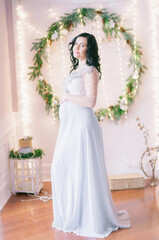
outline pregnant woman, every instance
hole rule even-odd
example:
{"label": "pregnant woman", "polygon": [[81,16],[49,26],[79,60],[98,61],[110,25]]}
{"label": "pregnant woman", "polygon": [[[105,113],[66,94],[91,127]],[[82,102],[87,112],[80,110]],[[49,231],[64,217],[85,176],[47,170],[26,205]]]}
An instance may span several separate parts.
{"label": "pregnant woman", "polygon": [[81,236],[103,238],[108,236],[111,232],[121,228],[130,228],[130,222],[129,216],[126,210],[117,210],[114,205],[109,186],[106,169],[103,142],[102,131],[93,109],[96,103],[98,85],[101,75],[97,43],[95,38],[92,34],[82,33],[74,38],[69,44],[70,50],[70,57],[72,64],[71,73],[64,79],[63,86],[63,93],[60,102],[59,116],[60,118],[60,125],[51,168],[52,193],[53,199],[53,220],[52,227],[65,232],[74,233]]}

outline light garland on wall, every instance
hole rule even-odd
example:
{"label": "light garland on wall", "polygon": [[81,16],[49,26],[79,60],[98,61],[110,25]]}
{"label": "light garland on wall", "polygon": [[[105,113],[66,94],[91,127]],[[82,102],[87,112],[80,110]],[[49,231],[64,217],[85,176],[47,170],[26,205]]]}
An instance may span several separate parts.
{"label": "light garland on wall", "polygon": [[42,31],[36,30],[36,28],[28,22],[25,21],[21,23],[29,29],[29,30],[33,30],[31,31],[42,36],[44,36],[44,33]]}
{"label": "light garland on wall", "polygon": [[118,49],[119,63],[120,68],[121,80],[123,91],[123,98],[120,102],[120,108],[122,108],[125,112],[125,117],[127,120],[127,109],[128,109],[127,105],[128,103],[126,97],[126,89],[124,83],[125,82],[124,79],[123,68],[122,64],[121,51],[120,44],[119,31],[118,33],[118,38],[116,38],[117,48]]}
{"label": "light garland on wall", "polygon": [[[127,103],[128,105],[128,102],[126,98],[126,89],[124,83],[125,82],[124,79],[123,69],[122,62],[121,53],[120,42],[119,31],[118,34],[118,38],[115,39],[117,46],[119,58],[120,72],[121,76],[121,80],[123,91],[123,98],[120,102],[120,106],[125,112],[125,118],[127,119],[128,108]],[[103,54],[102,56],[103,51],[101,43],[102,41],[101,36],[100,38],[101,32],[99,24],[99,17],[98,15],[96,16],[97,22],[97,36],[99,44],[99,49],[100,55],[99,53],[101,60],[101,66],[103,66]],[[107,95],[105,85],[105,77],[103,69],[102,70],[102,81],[104,97],[106,106],[107,106],[111,105],[109,104]],[[121,24],[120,25],[122,25],[127,16],[134,6],[135,7],[137,0],[134,0],[130,5],[126,12],[125,17],[124,16],[121,20]],[[111,114],[110,108],[108,108],[108,114],[111,120],[114,120],[113,116]],[[110,22],[110,25],[114,26],[114,23],[112,22]],[[100,120],[103,120],[104,118],[105,117],[101,116]],[[126,41],[124,39],[125,43],[123,45],[127,44],[126,43]],[[110,39],[111,42],[111,36],[109,36]],[[100,6],[100,10],[102,7],[103,6]],[[120,26],[119,27],[118,29],[120,29]],[[108,86],[107,87],[108,89]]]}
{"label": "light garland on wall", "polygon": [[[48,62],[49,76],[50,82],[52,87],[53,95],[55,95],[55,90],[53,82],[53,76],[52,69],[51,54],[50,43],[48,40],[48,46],[46,52],[47,50]],[[52,102],[52,124],[55,124],[55,120],[56,120],[54,112],[53,107],[54,102]]]}
{"label": "light garland on wall", "polygon": [[60,31],[60,37],[61,49],[62,63],[62,69],[64,78],[65,78],[67,74],[66,73],[66,61],[64,51],[64,35],[67,35],[68,31],[66,29],[65,30],[63,25],[61,22]]}
{"label": "light garland on wall", "polygon": [[21,134],[22,134],[25,136],[29,135],[28,131],[29,117],[27,113],[29,102],[27,98],[26,92],[27,88],[27,82],[25,78],[27,69],[27,65],[25,61],[25,57],[26,49],[24,41],[24,34],[23,23],[24,19],[26,16],[21,5],[18,5],[17,10],[18,19],[17,24],[17,35],[18,55],[18,70],[17,74],[18,82],[18,99],[19,117],[21,130]]}
{"label": "light garland on wall", "polygon": [[[60,46],[62,61],[62,66],[63,78],[65,78],[67,74],[66,71],[66,60],[64,50],[64,35],[67,35],[68,31],[66,29],[65,30],[63,25],[61,22],[60,31],[60,42],[61,48]],[[54,117],[54,122],[56,119],[54,115]]]}
{"label": "light garland on wall", "polygon": [[124,21],[124,19],[125,21],[128,16],[130,12],[135,6],[138,0],[133,0],[127,10],[124,18],[122,18],[121,25],[122,25]]}
{"label": "light garland on wall", "polygon": [[134,64],[135,69],[135,73],[134,74],[136,82],[135,87],[134,93],[136,94],[136,91],[137,93],[139,83],[138,78],[139,78],[138,73],[136,62],[136,50],[137,46],[135,45],[137,45],[136,36],[136,24],[137,20],[136,19],[136,15],[137,9],[135,4],[136,2],[136,0],[133,0],[133,21],[134,37],[134,48],[133,52],[135,60],[135,66]]}
{"label": "light garland on wall", "polygon": [[[120,106],[125,112],[125,117],[127,120],[128,114],[127,116],[128,110],[128,102],[126,96],[126,89],[124,85],[124,77],[122,64],[121,51],[120,44],[120,40],[119,31],[118,33],[118,38],[116,38],[116,42],[118,47],[119,63],[120,67],[121,79],[123,91],[123,98],[120,102]],[[127,17],[131,9],[132,10],[133,8],[133,13],[136,9],[135,7],[138,0],[133,0],[133,1],[130,5],[127,11],[126,12],[125,17],[123,17],[121,21],[121,26]],[[135,30],[136,27],[136,19],[132,22],[134,23],[133,26]],[[135,52],[136,50],[136,42],[135,40],[134,42]],[[134,36],[134,38],[136,41],[136,36]],[[124,40],[125,42],[123,44],[124,46],[126,41]],[[120,29],[120,26],[117,28]],[[134,20],[134,16],[135,16],[134,14],[133,18]],[[136,64],[135,67],[136,69]],[[135,35],[135,32],[134,33]],[[128,50],[129,52],[129,49]],[[135,56],[136,58],[136,55]]]}
{"label": "light garland on wall", "polygon": [[[108,107],[108,115],[112,121],[113,119],[113,118],[111,114],[111,112],[109,108],[108,105],[109,107],[109,104],[106,90],[105,83],[105,78],[103,66],[103,55],[102,42],[101,31],[101,27],[99,19],[99,15],[97,14],[95,18],[96,23],[97,35],[98,46],[100,59],[101,66],[102,78],[103,91],[105,103],[106,105],[106,107]],[[100,118],[101,122],[104,118],[102,115]],[[100,7],[99,12],[101,9]]]}
{"label": "light garland on wall", "polygon": [[[123,69],[121,53],[120,41],[120,37],[121,37],[119,33],[119,30],[117,33],[118,37],[115,39],[116,45],[117,43],[117,47],[119,58],[119,62],[121,78],[121,82],[123,90],[123,98],[120,102],[120,108],[124,110],[125,112],[125,117],[127,120],[128,106],[128,102],[126,98],[126,89],[124,83],[125,82],[124,79]],[[137,0],[134,0],[130,5],[126,12],[125,17],[122,17],[121,22],[119,27],[117,28],[120,29],[120,26],[121,26],[128,15],[131,9],[134,8],[135,8],[135,3],[136,5]],[[104,94],[107,102],[108,104],[108,100],[106,95],[105,86],[105,82],[103,78],[103,88],[105,93]],[[111,115],[110,109],[108,107],[109,115],[111,120],[114,120],[112,116]],[[123,44],[125,47],[126,42],[125,39]],[[113,25],[114,23],[112,22],[111,24]]]}
{"label": "light garland on wall", "polygon": [[[56,119],[56,117],[54,111],[54,105],[58,104],[57,103],[57,101],[55,100],[57,97],[55,93],[55,90],[53,82],[53,76],[52,69],[53,63],[51,61],[51,53],[50,49],[51,43],[48,39],[48,46],[47,50],[48,54],[48,66],[50,74],[50,78],[51,80],[50,82],[53,90],[53,94],[55,97],[53,101],[52,102],[52,123],[54,126]],[[64,48],[63,37],[62,33],[63,27],[61,23],[61,30],[60,28],[61,32],[60,43],[61,47],[60,47],[62,59],[62,70],[64,78],[66,76],[66,72],[65,68],[66,64],[64,63],[66,63],[65,59],[64,50],[63,50]],[[55,20],[58,20],[58,16],[57,12],[52,9],[49,9],[49,17],[52,18],[50,19],[55,18]],[[55,36],[52,36],[52,40],[54,40],[54,37],[57,37]]]}
{"label": "light garland on wall", "polygon": [[54,10],[50,8],[49,11],[49,18],[53,19],[54,17],[56,21],[57,19],[58,21],[58,15],[56,11],[57,10]]}
{"label": "light garland on wall", "polygon": [[[100,52],[99,56],[100,54],[101,64],[102,79],[103,91],[104,96],[106,107],[110,106],[109,105],[108,99],[107,95],[105,83],[105,73],[103,67],[103,52],[104,52],[102,48],[102,39],[101,34],[102,30],[100,25],[99,22],[99,17],[98,15],[96,16],[97,22],[98,36],[99,48]],[[110,110],[108,107],[109,115],[110,119],[113,120],[113,118],[111,114]],[[101,122],[104,118],[102,115],[100,118]],[[99,12],[102,8],[102,4],[99,8]]]}
{"label": "light garland on wall", "polygon": [[[148,1],[149,3],[150,15],[151,21],[152,43],[151,42],[152,50],[152,65],[153,81],[154,101],[154,118],[155,132],[156,140],[155,138],[156,145],[159,145],[159,56],[158,47],[157,28],[157,23],[158,23],[157,19],[157,15],[156,10],[158,3],[156,5],[156,1],[154,0]],[[159,166],[159,163],[158,164]]]}
{"label": "light garland on wall", "polygon": [[27,15],[23,8],[21,4],[19,4],[16,9],[17,11],[18,18],[21,20],[21,24],[23,25],[33,32],[42,36],[44,36],[44,33],[42,31],[38,30],[31,24],[27,21],[26,20]]}

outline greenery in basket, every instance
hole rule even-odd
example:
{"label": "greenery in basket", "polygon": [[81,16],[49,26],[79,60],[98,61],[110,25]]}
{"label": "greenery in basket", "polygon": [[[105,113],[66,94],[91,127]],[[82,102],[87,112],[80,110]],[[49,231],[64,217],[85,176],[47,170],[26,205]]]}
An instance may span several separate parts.
{"label": "greenery in basket", "polygon": [[34,138],[31,136],[26,136],[28,137],[23,137],[22,140],[32,140]]}
{"label": "greenery in basket", "polygon": [[9,158],[16,159],[14,158],[21,159],[22,159],[38,158],[38,157],[42,158],[42,155],[46,155],[45,154],[42,149],[34,149],[33,152],[25,153],[19,153],[19,151],[15,151],[12,149],[9,154]]}

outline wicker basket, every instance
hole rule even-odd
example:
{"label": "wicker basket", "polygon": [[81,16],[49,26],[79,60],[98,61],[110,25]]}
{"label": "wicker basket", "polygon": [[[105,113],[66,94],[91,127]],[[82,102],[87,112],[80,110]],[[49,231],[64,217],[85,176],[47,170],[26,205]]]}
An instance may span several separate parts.
{"label": "wicker basket", "polygon": [[145,178],[138,173],[130,173],[128,174],[111,175],[108,176],[110,188],[112,190],[117,190],[130,189],[143,188],[145,184],[144,179]]}
{"label": "wicker basket", "polygon": [[28,139],[24,140],[25,139],[19,139],[19,144],[20,148],[28,148],[28,147],[32,148],[32,139]]}

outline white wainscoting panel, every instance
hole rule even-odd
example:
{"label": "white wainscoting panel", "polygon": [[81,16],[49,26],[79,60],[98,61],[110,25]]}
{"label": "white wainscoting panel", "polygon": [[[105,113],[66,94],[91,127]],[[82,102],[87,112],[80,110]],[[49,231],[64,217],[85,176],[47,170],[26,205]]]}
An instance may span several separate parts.
{"label": "white wainscoting panel", "polygon": [[8,200],[11,195],[10,188],[10,177],[9,166],[9,162],[8,158],[10,149],[14,148],[16,149],[17,148],[16,143],[17,145],[18,127],[18,113],[13,113],[4,119],[0,122],[0,209],[2,209]]}

